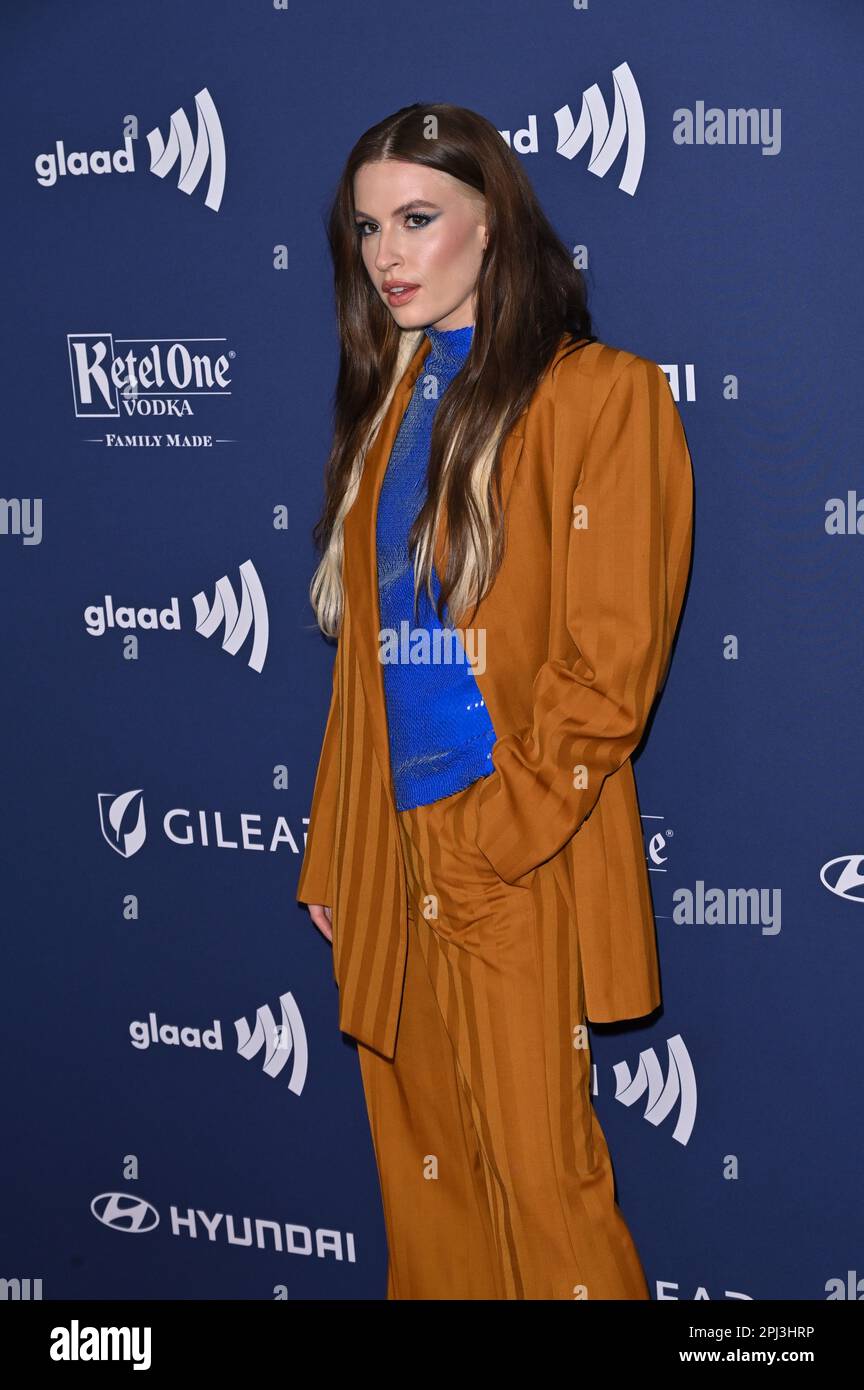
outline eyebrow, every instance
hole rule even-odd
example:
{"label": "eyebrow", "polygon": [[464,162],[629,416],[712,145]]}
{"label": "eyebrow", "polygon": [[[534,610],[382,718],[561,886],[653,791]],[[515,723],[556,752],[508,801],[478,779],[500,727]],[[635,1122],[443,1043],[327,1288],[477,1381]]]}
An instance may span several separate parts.
{"label": "eyebrow", "polygon": [[[439,205],[420,199],[413,199],[397,207],[393,212],[394,217],[408,212],[409,209],[420,207],[435,208]],[[355,208],[355,217],[361,217],[368,220],[377,220]]]}

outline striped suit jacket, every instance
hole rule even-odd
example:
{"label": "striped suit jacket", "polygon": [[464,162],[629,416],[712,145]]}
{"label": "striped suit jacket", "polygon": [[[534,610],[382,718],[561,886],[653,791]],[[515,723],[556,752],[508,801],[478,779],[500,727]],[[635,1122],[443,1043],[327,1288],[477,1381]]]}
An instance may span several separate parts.
{"label": "striped suit jacket", "polygon": [[[473,626],[486,629],[486,670],[474,673],[498,737],[491,751],[494,770],[478,785],[477,845],[504,881],[525,884],[548,861],[570,905],[583,974],[587,1018],[596,1022],[642,1017],[661,1001],[654,918],[631,758],[667,671],[687,581],[692,545],[693,477],[684,431],[666,376],[655,362],[595,341],[575,346],[563,337],[530,402],[504,441],[501,480],[507,527],[505,556],[493,586],[477,610]],[[431,345],[425,334],[399,383],[367,455],[360,486],[344,528],[344,613],[333,671],[332,696],[316,778],[297,901],[330,905],[340,1029],[389,1058],[394,1056],[407,950],[407,894],[391,776],[379,633],[375,534],[377,499],[400,422]],[[436,565],[442,574],[447,540],[436,545]]]}

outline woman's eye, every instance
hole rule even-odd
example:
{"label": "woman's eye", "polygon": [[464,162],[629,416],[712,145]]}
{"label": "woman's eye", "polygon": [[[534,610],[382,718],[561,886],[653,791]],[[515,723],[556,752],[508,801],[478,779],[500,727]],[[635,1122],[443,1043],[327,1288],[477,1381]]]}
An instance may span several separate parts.
{"label": "woman's eye", "polygon": [[[419,214],[406,214],[406,220],[411,221],[415,221],[419,220],[420,226],[408,228],[411,230],[419,230],[426,226],[432,219],[430,215],[418,213]],[[363,229],[370,227],[375,228],[377,224],[367,221],[356,221],[355,226],[362,238],[371,234]]]}

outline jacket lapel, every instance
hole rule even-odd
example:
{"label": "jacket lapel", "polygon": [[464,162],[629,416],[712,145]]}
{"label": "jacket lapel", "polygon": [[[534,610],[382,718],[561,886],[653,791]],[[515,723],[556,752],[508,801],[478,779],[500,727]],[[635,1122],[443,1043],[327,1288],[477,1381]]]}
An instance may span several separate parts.
{"label": "jacket lapel", "polygon": [[[425,335],[396,389],[374,440],[368,451],[356,498],[344,522],[344,583],[346,600],[350,608],[352,637],[366,702],[371,736],[389,799],[395,811],[382,666],[379,657],[380,610],[378,600],[377,552],[376,528],[378,500],[394,443],[413,390],[431,348],[431,341]],[[502,450],[501,479],[502,500],[505,508],[524,441],[526,410],[517,420],[507,437]],[[434,550],[436,568],[440,576],[446,561],[446,539],[443,528]]]}
{"label": "jacket lapel", "polygon": [[382,667],[379,658],[380,613],[378,599],[376,527],[378,500],[392,447],[424,359],[431,350],[431,341],[425,335],[395,391],[375,438],[367,453],[357,495],[344,524],[344,558],[343,577],[346,600],[351,610],[351,631],[367,707],[369,728],[389,800],[394,803],[390,768],[389,745]]}

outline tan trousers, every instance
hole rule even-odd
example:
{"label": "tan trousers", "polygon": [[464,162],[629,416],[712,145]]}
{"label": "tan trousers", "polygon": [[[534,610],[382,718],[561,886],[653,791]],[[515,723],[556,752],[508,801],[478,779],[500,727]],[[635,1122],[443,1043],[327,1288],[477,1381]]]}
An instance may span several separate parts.
{"label": "tan trousers", "polygon": [[389,1254],[387,1299],[646,1299],[650,1296],[639,1256],[615,1199],[610,1154],[590,1097],[590,1053],[583,1041],[584,999],[574,932],[564,896],[547,866],[541,866],[528,888],[501,881],[474,843],[474,783],[457,794],[398,814],[409,889],[409,946],[395,1057],[391,1060],[358,1043],[361,1071],[380,1182]]}

